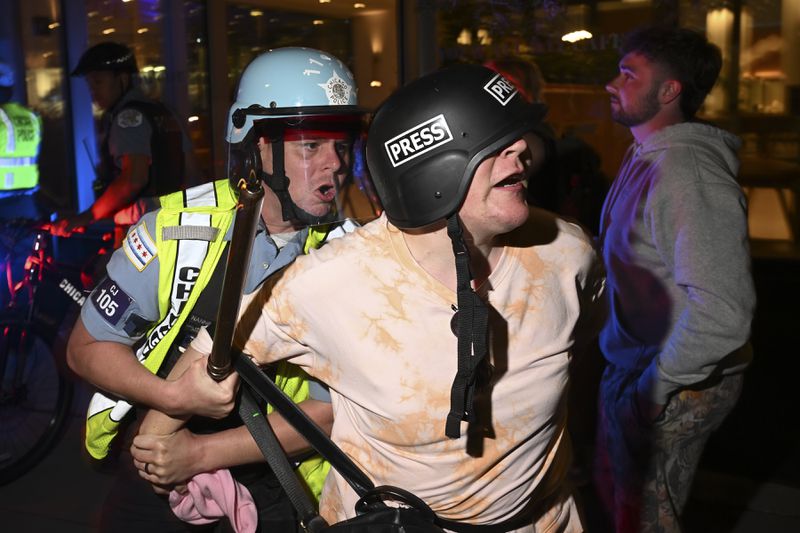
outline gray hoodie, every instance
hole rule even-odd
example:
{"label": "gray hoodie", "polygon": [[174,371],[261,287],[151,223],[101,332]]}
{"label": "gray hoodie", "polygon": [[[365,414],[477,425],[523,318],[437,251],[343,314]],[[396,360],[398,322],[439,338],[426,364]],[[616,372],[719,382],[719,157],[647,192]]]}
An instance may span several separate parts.
{"label": "gray hoodie", "polygon": [[601,219],[601,248],[606,268],[610,315],[599,339],[605,358],[616,366],[643,371],[638,383],[639,393],[663,405],[676,390],[701,381],[713,374],[740,372],[752,359],[748,341],[756,297],[751,274],[745,197],[735,179],[739,164],[736,154],[740,141],[733,135],[710,125],[686,122],[668,127],[651,135],[644,143],[631,145],[607,197]]}

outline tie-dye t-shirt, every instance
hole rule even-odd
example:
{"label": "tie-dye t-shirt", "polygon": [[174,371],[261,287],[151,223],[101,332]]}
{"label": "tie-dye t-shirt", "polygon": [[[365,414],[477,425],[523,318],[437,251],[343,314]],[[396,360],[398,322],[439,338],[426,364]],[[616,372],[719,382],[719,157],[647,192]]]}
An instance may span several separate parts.
{"label": "tie-dye t-shirt", "polygon": [[[262,363],[287,357],[330,386],[334,411],[333,440],[379,485],[395,485],[411,491],[428,503],[444,519],[487,525],[510,519],[525,509],[535,490],[537,498],[558,492],[566,474],[569,452],[565,433],[566,395],[570,351],[579,336],[578,316],[597,307],[602,284],[592,246],[579,228],[535,209],[528,223],[505,237],[503,254],[487,281],[477,291],[490,302],[492,380],[476,393],[475,410],[481,425],[462,422],[460,439],[445,437],[445,420],[450,408],[450,391],[457,367],[457,339],[450,327],[457,295],[423,270],[409,252],[402,233],[383,217],[297,261],[282,274],[275,274],[260,291],[244,302],[245,316],[240,324],[239,339],[251,332],[244,349]],[[336,473],[328,477],[321,501],[321,514],[332,523],[354,515],[355,494]],[[519,531],[556,531],[581,531],[580,521],[571,497],[565,497],[543,513],[536,524]]]}

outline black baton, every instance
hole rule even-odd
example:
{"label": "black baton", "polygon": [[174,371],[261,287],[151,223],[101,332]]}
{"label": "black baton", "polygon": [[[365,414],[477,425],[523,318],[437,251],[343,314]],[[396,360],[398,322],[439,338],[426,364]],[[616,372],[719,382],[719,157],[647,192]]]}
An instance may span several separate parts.
{"label": "black baton", "polygon": [[239,195],[232,238],[229,248],[217,317],[212,350],[207,363],[207,372],[215,381],[221,381],[231,373],[231,347],[241,301],[243,288],[255,233],[260,214],[264,191],[259,179],[252,175],[250,180],[242,180],[238,183]]}

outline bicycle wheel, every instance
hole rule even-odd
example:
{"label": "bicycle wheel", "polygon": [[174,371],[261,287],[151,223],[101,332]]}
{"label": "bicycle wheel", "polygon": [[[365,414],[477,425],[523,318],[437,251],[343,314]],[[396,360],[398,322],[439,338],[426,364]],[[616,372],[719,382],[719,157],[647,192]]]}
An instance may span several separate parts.
{"label": "bicycle wheel", "polygon": [[19,477],[38,463],[49,451],[60,435],[69,412],[73,391],[73,385],[60,370],[50,346],[20,319],[1,317],[0,324],[0,417],[0,485],[6,484]]}

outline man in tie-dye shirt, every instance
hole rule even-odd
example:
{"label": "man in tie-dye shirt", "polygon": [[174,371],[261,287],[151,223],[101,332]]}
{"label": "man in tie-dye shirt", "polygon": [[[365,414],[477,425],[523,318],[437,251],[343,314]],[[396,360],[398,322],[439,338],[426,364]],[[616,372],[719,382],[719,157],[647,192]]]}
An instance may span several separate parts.
{"label": "man in tie-dye shirt", "polygon": [[[301,259],[245,301],[237,337],[245,351],[262,363],[288,358],[330,386],[334,411],[333,440],[379,485],[396,485],[411,491],[431,505],[446,529],[458,530],[459,524],[504,524],[504,531],[583,531],[577,508],[564,482],[569,459],[566,429],[566,391],[569,361],[581,342],[597,330],[603,280],[592,246],[580,228],[526,204],[524,184],[531,170],[530,131],[541,122],[544,107],[526,102],[506,79],[484,67],[462,65],[433,73],[398,91],[379,108],[368,134],[367,161],[386,214],[355,232]],[[338,473],[328,476],[321,500],[321,514],[332,523],[353,516],[356,495]],[[192,348],[208,354],[208,338],[199,336]]]}

